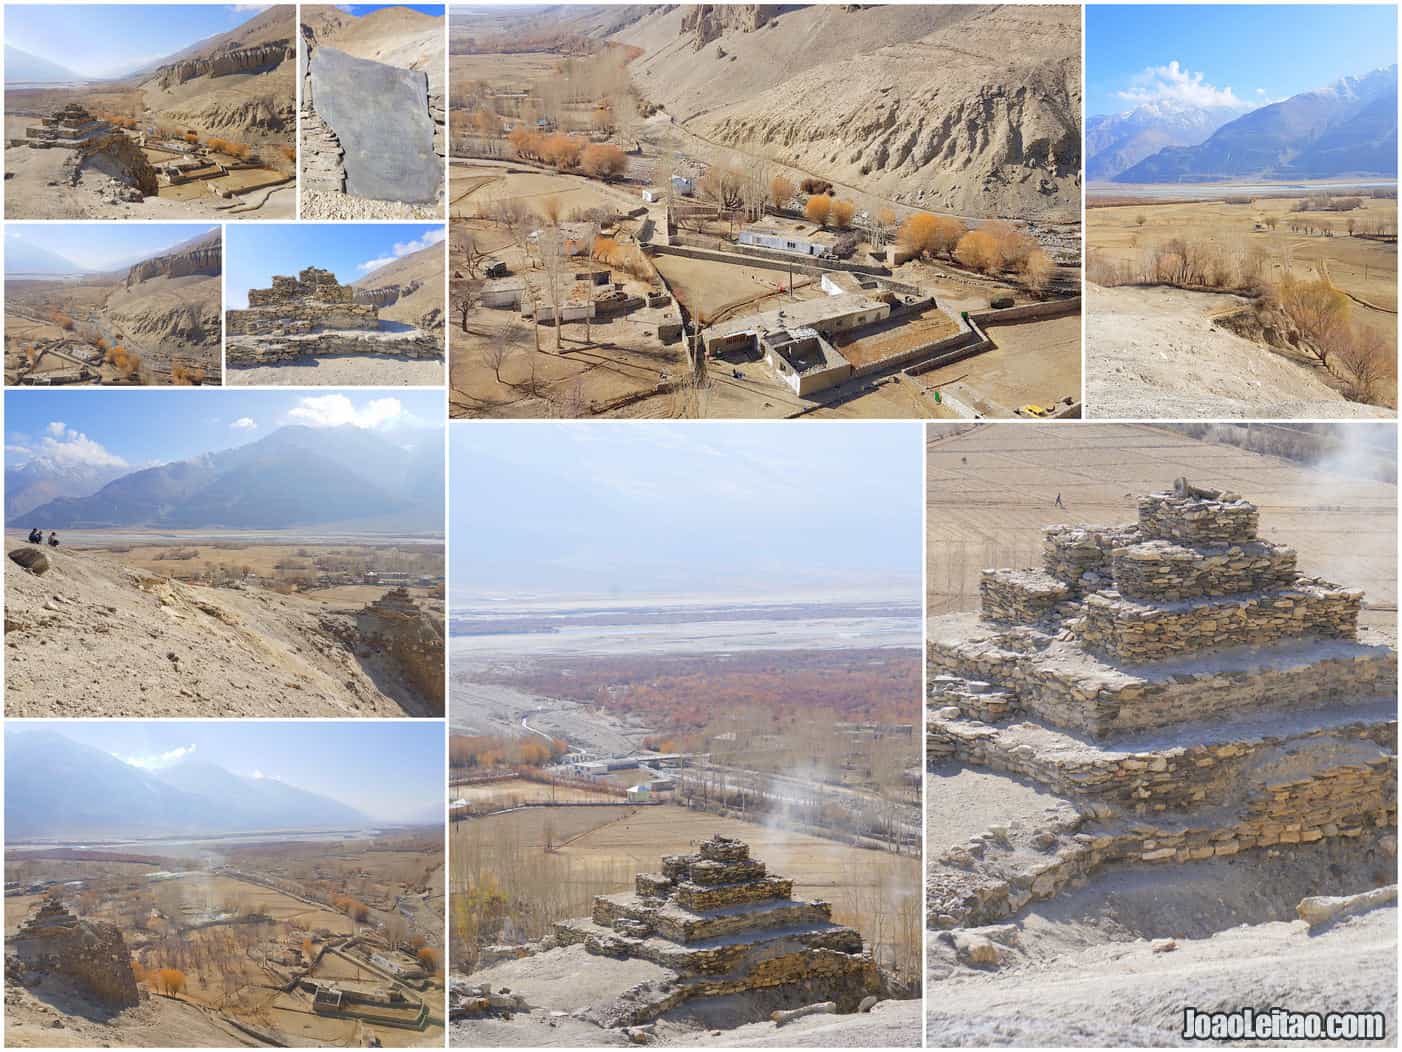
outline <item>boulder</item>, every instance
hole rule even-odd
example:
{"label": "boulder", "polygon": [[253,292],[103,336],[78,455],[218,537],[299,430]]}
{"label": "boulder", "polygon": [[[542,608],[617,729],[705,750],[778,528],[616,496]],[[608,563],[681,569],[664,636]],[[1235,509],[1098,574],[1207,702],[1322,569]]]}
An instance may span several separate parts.
{"label": "boulder", "polygon": [[36,576],[42,576],[50,567],[50,562],[46,553],[38,548],[19,548],[9,552],[9,558],[14,562]]}

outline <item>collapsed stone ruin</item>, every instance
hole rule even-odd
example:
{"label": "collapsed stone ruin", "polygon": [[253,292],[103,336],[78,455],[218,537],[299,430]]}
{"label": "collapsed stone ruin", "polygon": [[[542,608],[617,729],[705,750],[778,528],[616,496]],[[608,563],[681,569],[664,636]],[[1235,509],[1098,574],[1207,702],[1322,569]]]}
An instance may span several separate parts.
{"label": "collapsed stone ruin", "polygon": [[935,617],[929,626],[928,760],[1019,776],[1071,802],[1076,820],[1038,833],[1034,862],[1011,865],[1007,829],[950,848],[933,862],[927,902],[931,927],[949,929],[992,924],[1114,862],[1179,864],[1268,849],[1273,855],[1319,841],[1396,848],[1396,651],[1358,626],[1363,593],[1299,573],[1295,549],[1258,537],[1258,508],[1236,494],[1196,488],[1180,478],[1171,490],[1139,498],[1137,523],[1112,527],[1055,525],[1044,529],[1042,569],[983,571],[980,613]]}
{"label": "collapsed stone ruin", "polygon": [[231,365],[261,365],[324,355],[383,354],[414,358],[439,358],[444,353],[439,337],[408,326],[405,332],[382,324],[374,297],[361,297],[353,286],[340,284],[332,272],[310,266],[295,276],[274,276],[271,288],[248,290],[248,308],[226,312],[226,358]]}
{"label": "collapsed stone ruin", "polygon": [[52,895],[28,918],[11,941],[6,963],[7,978],[25,985],[39,985],[45,975],[54,974],[66,978],[106,1009],[116,1011],[139,1005],[140,998],[131,963],[131,954],[120,931],[112,924],[80,920]]}
{"label": "collapsed stone ruin", "polygon": [[764,862],[751,858],[748,844],[719,834],[702,843],[695,854],[663,856],[660,873],[637,874],[633,893],[595,896],[591,917],[557,922],[553,940],[558,946],[581,945],[593,955],[647,960],[670,971],[670,980],[642,984],[597,1012],[596,1021],[611,1027],[642,1025],[690,999],[742,994],[767,994],[776,1007],[794,1007],[816,1001],[834,1001],[842,1012],[856,1012],[865,997],[879,993],[882,979],[858,931],[832,921],[829,902],[792,899],[793,880],[769,874]]}
{"label": "collapsed stone ruin", "polygon": [[362,645],[382,654],[396,665],[405,681],[426,704],[431,712],[441,715],[444,711],[445,693],[444,662],[444,638],[441,624],[420,608],[406,589],[396,587],[366,606],[356,618]]}
{"label": "collapsed stone ruin", "polygon": [[115,198],[128,201],[139,201],[158,192],[158,175],[135,140],[111,123],[94,117],[79,103],[69,103],[41,120],[39,125],[26,128],[24,137],[11,137],[6,142],[10,148],[59,149],[72,151],[64,164],[64,175],[70,185],[77,185],[86,169],[91,169],[113,180]]}

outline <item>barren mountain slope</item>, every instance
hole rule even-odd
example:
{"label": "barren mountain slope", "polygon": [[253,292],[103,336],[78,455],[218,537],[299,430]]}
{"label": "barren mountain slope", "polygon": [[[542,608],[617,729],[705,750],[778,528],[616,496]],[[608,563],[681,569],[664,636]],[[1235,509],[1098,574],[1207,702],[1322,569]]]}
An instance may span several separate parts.
{"label": "barren mountain slope", "polygon": [[377,302],[381,319],[411,324],[426,330],[443,328],[445,250],[443,242],[439,242],[379,268],[352,285],[359,292],[378,292]]}
{"label": "barren mountain slope", "polygon": [[1123,419],[1283,417],[1308,418],[1392,417],[1389,410],[1349,401],[1318,377],[1316,369],[1294,363],[1276,352],[1215,326],[1210,315],[1243,305],[1239,297],[1162,288],[1102,287],[1087,283],[1086,358],[1086,397],[1088,416]]}
{"label": "barren mountain slope", "polygon": [[[38,577],[5,560],[7,715],[93,717],[116,715],[238,717],[258,716],[379,717],[404,716],[407,710],[390,695],[403,690],[380,671],[369,672],[332,632],[349,628],[353,614],[314,600],[252,588],[210,588],[182,583],[126,567],[107,554],[59,548],[46,550],[52,568]],[[27,546],[7,540],[6,551]]]}
{"label": "barren mountain slope", "polygon": [[398,67],[422,71],[428,74],[430,95],[442,96],[445,38],[443,19],[400,7],[390,7],[377,10],[357,19],[333,7],[330,14],[316,15],[325,8],[304,8],[303,21],[316,29],[318,44],[326,44],[352,55]]}
{"label": "barren mountain slope", "polygon": [[222,257],[219,231],[213,231],[173,248],[167,252],[132,266],[107,301],[107,315],[118,332],[132,337],[144,346],[160,346],[164,351],[199,350],[213,353],[210,364],[217,369],[221,330],[222,290]]}
{"label": "barren mountain slope", "polygon": [[818,5],[794,10],[747,7],[670,9],[642,20],[615,38],[645,49],[628,67],[641,91],[697,135],[914,205],[969,215],[1021,215],[1074,210],[1079,200],[1081,80],[1079,11],[1075,7],[887,6],[852,9],[837,5]]}
{"label": "barren mountain slope", "polygon": [[234,31],[201,42],[165,60],[141,82],[149,118],[157,123],[252,143],[287,142],[295,125],[295,6],[279,4],[264,11]]}

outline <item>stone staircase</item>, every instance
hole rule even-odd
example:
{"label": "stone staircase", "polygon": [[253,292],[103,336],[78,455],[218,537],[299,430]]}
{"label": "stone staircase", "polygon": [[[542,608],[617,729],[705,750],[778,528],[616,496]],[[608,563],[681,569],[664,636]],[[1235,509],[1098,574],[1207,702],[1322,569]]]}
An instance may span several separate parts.
{"label": "stone staircase", "polygon": [[689,999],[765,991],[787,1007],[816,1000],[833,1000],[844,1013],[856,1010],[862,998],[881,989],[880,976],[857,930],[832,922],[829,902],[792,899],[793,881],[769,874],[764,862],[750,858],[748,844],[717,835],[701,844],[696,854],[663,857],[660,873],[637,874],[633,893],[596,896],[590,916],[556,923],[554,937],[558,945],[582,945],[594,955],[648,960],[673,972],[676,980],[636,994],[625,1010],[611,1012],[616,1025],[638,1025]]}
{"label": "stone staircase", "polygon": [[1083,815],[1078,825],[1045,836],[1031,865],[994,837],[948,851],[932,865],[928,901],[932,926],[947,928],[994,923],[1110,863],[1180,863],[1327,840],[1378,840],[1396,833],[1397,658],[1394,648],[1358,629],[1362,593],[1298,573],[1296,551],[1257,537],[1259,510],[1237,495],[1192,487],[1180,478],[1171,490],[1141,497],[1137,524],[1110,528],[1053,526],[1045,531],[1043,569],[984,571],[981,613],[931,619],[928,650],[927,758],[931,763],[961,765],[1026,779],[1070,801]]}

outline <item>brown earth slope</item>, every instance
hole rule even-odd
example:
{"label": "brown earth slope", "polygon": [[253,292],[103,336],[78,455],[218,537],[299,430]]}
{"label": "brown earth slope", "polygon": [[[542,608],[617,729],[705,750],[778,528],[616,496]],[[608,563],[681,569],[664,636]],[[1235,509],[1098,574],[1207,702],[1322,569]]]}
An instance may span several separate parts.
{"label": "brown earth slope", "polygon": [[155,123],[255,144],[291,142],[295,121],[295,5],[279,5],[268,8],[233,31],[200,42],[168,58],[140,82],[148,117]]}
{"label": "brown earth slope", "polygon": [[663,106],[686,129],[701,137],[909,204],[971,216],[1020,216],[1074,211],[1079,205],[1081,79],[1079,9],[1072,7],[814,5],[795,9],[746,5],[724,8],[662,8],[616,35],[615,40],[644,49],[628,68],[644,97]]}
{"label": "brown earth slope", "polygon": [[[6,713],[11,716],[247,717],[254,716],[383,717],[416,715],[421,707],[398,674],[373,658],[361,658],[345,643],[359,633],[353,610],[313,599],[250,587],[214,588],[183,583],[124,565],[106,554],[59,548],[46,551],[52,567],[38,577],[5,560]],[[29,546],[7,539],[6,552]]]}
{"label": "brown earth slope", "polygon": [[444,242],[439,242],[377,269],[352,284],[357,291],[357,299],[366,299],[378,305],[380,319],[408,324],[427,331],[442,331],[444,324],[444,283],[445,251]]}

